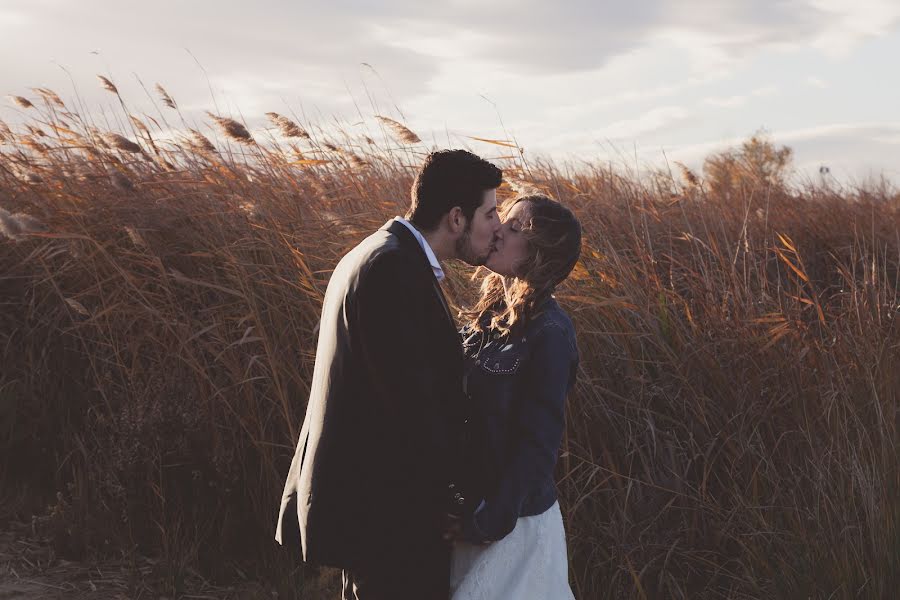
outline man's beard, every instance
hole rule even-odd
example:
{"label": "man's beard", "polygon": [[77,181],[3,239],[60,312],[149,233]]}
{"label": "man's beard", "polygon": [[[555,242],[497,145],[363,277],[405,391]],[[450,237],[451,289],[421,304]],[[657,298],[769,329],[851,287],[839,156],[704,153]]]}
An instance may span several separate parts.
{"label": "man's beard", "polygon": [[472,247],[471,240],[471,228],[469,225],[460,238],[455,241],[455,248],[457,257],[464,262],[472,266],[483,266],[486,262],[492,249],[491,247],[484,255],[476,255]]}

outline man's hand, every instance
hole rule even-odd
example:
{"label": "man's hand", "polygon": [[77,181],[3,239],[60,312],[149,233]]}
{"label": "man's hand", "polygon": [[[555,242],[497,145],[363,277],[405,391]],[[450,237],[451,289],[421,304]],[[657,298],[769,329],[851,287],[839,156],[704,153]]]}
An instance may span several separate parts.
{"label": "man's hand", "polygon": [[[461,541],[465,541],[463,534],[463,521],[461,517],[448,513],[446,516],[446,527],[443,535],[443,539],[450,542]],[[477,545],[487,546],[492,543],[491,541],[484,541]]]}
{"label": "man's hand", "polygon": [[447,512],[445,524],[445,530],[442,538],[446,541],[458,541],[462,540],[462,531],[463,525],[462,518]]}

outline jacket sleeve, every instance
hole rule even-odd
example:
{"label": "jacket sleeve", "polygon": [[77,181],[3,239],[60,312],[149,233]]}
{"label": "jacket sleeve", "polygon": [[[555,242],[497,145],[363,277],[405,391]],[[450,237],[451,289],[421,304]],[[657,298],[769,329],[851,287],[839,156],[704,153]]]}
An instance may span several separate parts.
{"label": "jacket sleeve", "polygon": [[523,396],[516,400],[513,412],[512,434],[515,442],[497,485],[486,496],[483,503],[465,523],[463,534],[468,541],[478,543],[500,540],[513,530],[527,495],[542,481],[552,478],[564,429],[565,400],[574,380],[577,353],[567,331],[555,324],[547,324],[534,336],[532,355],[524,366],[528,369],[523,375]]}
{"label": "jacket sleeve", "polygon": [[392,423],[390,445],[398,451],[397,462],[413,469],[416,482],[424,486],[415,490],[441,504],[446,499],[449,474],[450,444],[447,419],[441,400],[449,391],[438,388],[438,371],[446,366],[435,360],[436,353],[431,350],[435,342],[426,336],[435,328],[426,320],[435,318],[427,309],[434,291],[428,278],[418,276],[417,267],[400,253],[388,253],[377,258],[361,279],[354,298],[356,325],[359,329],[357,340],[363,366],[368,372],[367,380],[373,382],[373,397],[385,414],[385,420]]}

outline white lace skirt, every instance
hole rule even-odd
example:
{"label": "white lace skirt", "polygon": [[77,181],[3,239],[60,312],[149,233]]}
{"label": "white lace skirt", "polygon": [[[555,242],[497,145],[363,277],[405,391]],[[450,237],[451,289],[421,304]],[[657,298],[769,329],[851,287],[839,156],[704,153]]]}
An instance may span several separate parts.
{"label": "white lace skirt", "polygon": [[561,512],[557,501],[550,509],[539,515],[519,518],[513,531],[500,541],[485,545],[474,545],[462,542],[454,544],[451,566],[451,600],[575,600],[568,582],[568,566],[565,535]]}

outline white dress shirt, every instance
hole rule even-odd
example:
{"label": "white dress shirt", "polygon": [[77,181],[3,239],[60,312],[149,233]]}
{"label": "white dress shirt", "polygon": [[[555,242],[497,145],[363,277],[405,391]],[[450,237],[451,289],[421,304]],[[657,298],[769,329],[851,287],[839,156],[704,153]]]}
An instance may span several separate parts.
{"label": "white dress shirt", "polygon": [[444,272],[435,254],[425,238],[419,230],[411,223],[405,219],[396,216],[396,220],[406,226],[413,234],[422,248],[426,255],[436,278],[439,282],[443,280],[445,276]]}

